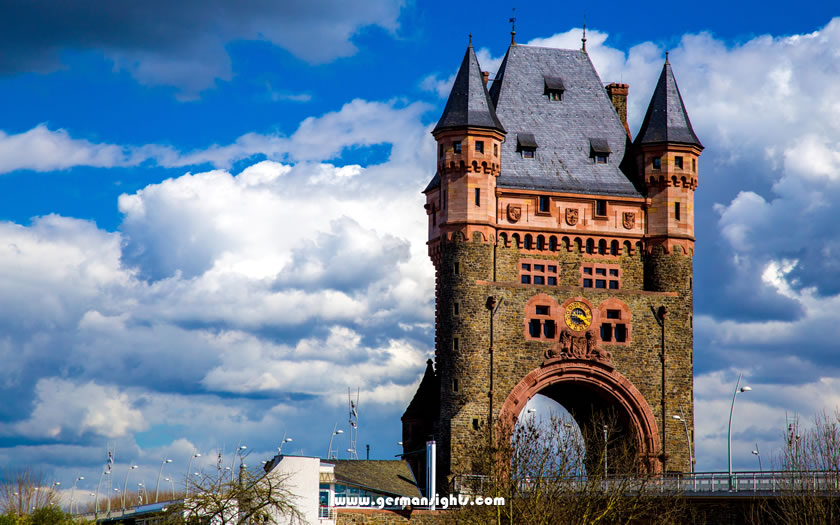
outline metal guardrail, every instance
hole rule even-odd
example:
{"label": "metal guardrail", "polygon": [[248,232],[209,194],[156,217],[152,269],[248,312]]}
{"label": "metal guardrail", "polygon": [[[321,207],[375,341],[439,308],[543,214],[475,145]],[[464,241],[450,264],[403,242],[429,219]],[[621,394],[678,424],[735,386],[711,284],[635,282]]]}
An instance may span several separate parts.
{"label": "metal guardrail", "polygon": [[[695,495],[721,493],[758,493],[775,494],[792,491],[840,492],[840,471],[743,471],[733,472],[731,480],[728,472],[704,472],[658,475],[647,479],[646,482],[668,490],[674,490],[689,495]],[[489,477],[482,475],[467,475],[463,474],[453,477],[452,488],[455,493],[480,495],[490,489]],[[619,482],[628,488],[633,486],[632,479],[609,478],[598,481],[607,489]],[[565,480],[571,487],[588,485],[586,476],[570,477]],[[522,480],[522,484],[527,485],[529,480]]]}

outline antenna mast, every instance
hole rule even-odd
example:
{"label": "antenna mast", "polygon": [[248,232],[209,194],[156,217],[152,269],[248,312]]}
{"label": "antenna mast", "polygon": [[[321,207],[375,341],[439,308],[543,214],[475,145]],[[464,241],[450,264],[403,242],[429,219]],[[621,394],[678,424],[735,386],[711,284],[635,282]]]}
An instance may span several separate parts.
{"label": "antenna mast", "polygon": [[355,401],[353,400],[350,388],[348,386],[349,415],[350,435],[350,447],[348,451],[350,454],[350,459],[358,459],[356,446],[358,427],[358,417],[359,391],[358,387]]}

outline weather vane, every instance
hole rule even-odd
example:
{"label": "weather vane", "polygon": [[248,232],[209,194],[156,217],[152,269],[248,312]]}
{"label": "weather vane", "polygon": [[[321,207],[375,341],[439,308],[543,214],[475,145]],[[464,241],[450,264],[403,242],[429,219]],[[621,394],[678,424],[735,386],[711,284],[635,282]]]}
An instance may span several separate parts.
{"label": "weather vane", "polygon": [[511,38],[511,44],[514,45],[515,43],[515,23],[516,19],[515,14],[515,8],[512,9],[513,15],[509,20],[509,21],[512,25]]}

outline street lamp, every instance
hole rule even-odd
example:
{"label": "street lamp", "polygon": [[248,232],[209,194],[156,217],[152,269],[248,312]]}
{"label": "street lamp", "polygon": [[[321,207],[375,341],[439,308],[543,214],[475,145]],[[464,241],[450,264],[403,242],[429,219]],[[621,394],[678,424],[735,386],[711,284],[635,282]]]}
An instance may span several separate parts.
{"label": "street lamp", "polygon": [[77,478],[75,478],[73,486],[71,492],[70,512],[71,514],[73,513],[74,501],[74,494],[77,482],[85,479],[84,476],[77,476]]}
{"label": "street lamp", "polygon": [[164,459],[159,470],[159,474],[157,478],[155,494],[155,503],[157,503],[158,502],[159,484],[162,473],[162,471],[164,467],[167,463],[171,463],[173,461],[170,459],[164,458]]}
{"label": "street lamp", "polygon": [[[693,473],[694,471],[694,461],[692,449],[690,436],[686,420],[680,415],[673,415],[672,418],[683,423],[685,430],[689,454],[690,466],[690,472]],[[679,410],[682,412],[682,409]]]}
{"label": "street lamp", "polygon": [[760,451],[758,443],[756,441],[756,449],[752,451],[752,454],[757,456],[759,464],[760,470],[763,474],[763,467],[762,467]]}
{"label": "street lamp", "polygon": [[171,500],[173,500],[175,499],[174,492],[174,481],[169,477],[163,479],[166,481],[170,483],[171,487]]}
{"label": "street lamp", "polygon": [[732,400],[729,417],[728,434],[728,457],[729,491],[733,491],[733,483],[732,464],[731,441],[731,432],[732,420],[734,409],[734,405],[736,397],[739,392],[747,392],[753,390],[748,386],[744,386],[739,388],[742,374],[739,374]]}
{"label": "street lamp", "polygon": [[337,459],[337,450],[334,455],[332,447],[333,439],[336,435],[343,435],[343,430],[336,428],[338,423],[336,423],[330,439],[328,449],[328,455],[327,459]]}
{"label": "street lamp", "polygon": [[201,457],[201,453],[197,453],[194,449],[194,454],[190,458],[188,464],[187,474],[185,480],[185,498],[189,493],[189,481],[191,469],[191,464],[193,459]]}
{"label": "street lamp", "polygon": [[122,494],[122,507],[123,511],[125,510],[126,506],[126,501],[127,483],[129,475],[131,471],[136,469],[139,468],[137,465],[130,465],[130,467],[127,472],[126,475],[124,484],[124,488]]}
{"label": "street lamp", "polygon": [[279,448],[278,449],[278,455],[282,455],[282,448],[285,443],[292,442],[293,440],[292,438],[288,438],[284,437],[284,438],[281,442],[281,444]]}
{"label": "street lamp", "polygon": [[138,505],[142,505],[143,503],[143,492],[145,491],[145,487],[143,483],[139,482],[138,484],[137,482],[138,490]]}

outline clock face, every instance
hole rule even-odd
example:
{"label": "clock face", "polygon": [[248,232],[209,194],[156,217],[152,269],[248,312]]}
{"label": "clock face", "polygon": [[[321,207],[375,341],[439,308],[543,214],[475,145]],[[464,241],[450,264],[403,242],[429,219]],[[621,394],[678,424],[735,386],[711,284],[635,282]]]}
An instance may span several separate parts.
{"label": "clock face", "polygon": [[565,322],[570,329],[576,331],[584,331],[589,327],[592,321],[592,313],[590,309],[585,303],[578,301],[574,301],[567,306],[565,312]]}

